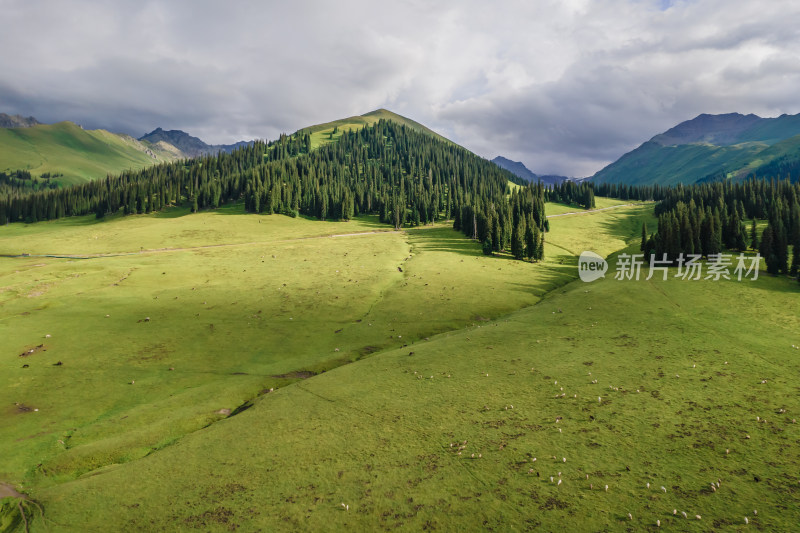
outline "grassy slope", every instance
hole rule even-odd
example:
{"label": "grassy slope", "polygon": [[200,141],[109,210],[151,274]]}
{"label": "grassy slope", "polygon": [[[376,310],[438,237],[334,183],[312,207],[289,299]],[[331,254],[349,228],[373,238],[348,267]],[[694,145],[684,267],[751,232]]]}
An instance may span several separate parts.
{"label": "grassy slope", "polygon": [[618,160],[597,173],[592,179],[599,183],[625,183],[635,185],[641,185],[657,183],[663,185],[687,184],[692,183],[724,168],[740,168],[759,156],[766,147],[764,143],[749,143],[720,147],[708,144],[694,144],[674,146],[662,146],[655,143],[646,143],[633,151],[626,154]]}
{"label": "grassy slope", "polygon": [[[79,523],[85,528],[226,530],[237,524],[245,529],[423,528],[526,527],[597,529],[622,527],[630,511],[638,528],[671,521],[673,506],[704,518],[678,527],[699,530],[741,523],[743,514],[759,508],[755,523],[767,529],[785,529],[798,521],[796,483],[786,476],[798,467],[797,426],[786,423],[798,411],[797,386],[787,377],[797,374],[796,352],[789,351],[800,322],[792,310],[797,284],[766,278],[752,284],[606,281],[563,285],[575,276],[575,256],[586,248],[606,255],[634,241],[650,207],[635,207],[552,219],[544,266],[481,256],[478,247],[445,226],[351,237],[307,237],[375,230],[374,219],[331,223],[237,214],[235,208],[168,220],[151,215],[99,222],[87,218],[49,223],[62,252],[135,251],[163,241],[175,246],[237,243],[231,246],[72,261],[46,258],[0,259],[0,334],[3,339],[0,403],[9,411],[0,421],[1,479],[20,483],[45,505],[48,521],[33,522],[37,529],[62,530]],[[40,225],[0,228],[3,251],[45,252],[53,242]],[[233,408],[256,395],[253,407],[224,421],[216,409]],[[327,368],[333,370],[305,381],[274,375]],[[21,370],[19,353],[44,341],[47,350],[25,358],[31,368]],[[385,349],[376,356],[334,369],[340,362]],[[448,443],[466,439],[469,445],[459,458]],[[722,488],[712,495],[707,482],[722,477]],[[21,412],[12,402],[38,407],[39,412]],[[555,399],[561,388],[579,398]],[[561,470],[563,486],[548,483]]]}
{"label": "grassy slope", "polygon": [[797,132],[800,127],[800,116],[793,115],[762,121],[740,134],[736,145],[720,146],[699,143],[675,146],[663,146],[654,142],[647,142],[597,173],[593,179],[598,182],[644,184],[658,183],[663,185],[688,184],[721,172],[725,173],[728,178],[741,179],[760,166],[781,157],[797,158],[799,139]]}
{"label": "grassy slope", "polygon": [[800,155],[800,134],[780,141],[758,153],[757,157],[755,157],[742,166],[734,166],[726,169],[726,173],[729,178],[740,179],[744,179],[750,174],[762,166],[781,158],[788,160],[796,160]]}
{"label": "grassy slope", "polygon": [[381,119],[390,120],[421,132],[427,133],[439,139],[449,143],[452,142],[421,124],[417,122],[392,112],[385,109],[379,109],[362,115],[346,118],[301,129],[298,133],[311,133],[312,149],[332,141],[329,135],[333,132],[334,128],[338,127],[338,133],[332,136],[333,141],[337,140],[343,132],[349,129],[356,130],[375,123]]}
{"label": "grassy slope", "polygon": [[[223,417],[214,412],[222,408],[233,409],[266,388],[290,384],[293,376],[277,377],[298,370],[320,371],[374,352],[534,304],[542,294],[567,281],[572,273],[557,255],[543,267],[481,256],[478,246],[447,227],[422,228],[404,233],[388,232],[372,218],[344,223],[243,215],[240,206],[192,216],[181,216],[181,211],[98,222],[89,217],[2,228],[2,253],[133,254],[80,260],[41,258],[0,259],[0,333],[5,340],[2,356],[4,382],[0,402],[10,416],[1,418],[4,462],[0,479],[43,487],[107,465],[130,461]],[[571,237],[553,234],[553,244],[572,245]],[[325,235],[377,231],[383,233],[330,238]],[[46,349],[22,359],[18,355],[40,344]],[[617,238],[602,239],[608,251],[620,246]],[[163,248],[165,244],[172,248],[199,248],[139,253],[142,249]],[[317,332],[311,340],[305,336],[311,327]]]}
{"label": "grassy slope", "polygon": [[37,176],[43,173],[63,173],[64,177],[58,180],[66,185],[104,177],[108,174],[115,174],[131,168],[142,168],[171,158],[166,152],[154,149],[157,156],[156,160],[143,151],[143,145],[134,139],[102,130],[84,130],[70,121],[55,124],[13,129],[0,128],[0,171],[24,169]]}

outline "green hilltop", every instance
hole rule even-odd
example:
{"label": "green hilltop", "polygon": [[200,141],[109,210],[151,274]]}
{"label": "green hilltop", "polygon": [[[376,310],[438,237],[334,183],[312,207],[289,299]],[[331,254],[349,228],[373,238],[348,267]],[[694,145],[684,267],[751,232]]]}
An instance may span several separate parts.
{"label": "green hilltop", "polygon": [[311,134],[311,143],[314,148],[338,138],[342,133],[348,129],[356,130],[377,123],[382,118],[410,128],[416,131],[431,135],[438,139],[453,144],[450,140],[444,137],[416,121],[382,108],[360,115],[311,126],[298,130],[297,134]]}
{"label": "green hilltop", "polygon": [[86,130],[71,122],[61,122],[54,124],[39,124],[28,127],[0,128],[0,172],[12,172],[16,170],[26,170],[34,176],[45,174],[63,174],[58,180],[62,185],[74,184],[102,178],[109,174],[117,174],[125,170],[142,168],[162,162],[176,159],[177,155],[162,147],[143,143],[127,135],[116,134],[103,130]]}

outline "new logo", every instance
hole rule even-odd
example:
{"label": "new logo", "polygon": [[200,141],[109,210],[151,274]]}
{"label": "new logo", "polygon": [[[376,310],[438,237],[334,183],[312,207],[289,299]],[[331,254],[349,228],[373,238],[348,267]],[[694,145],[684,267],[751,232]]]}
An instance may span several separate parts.
{"label": "new logo", "polygon": [[594,252],[590,251],[585,251],[580,254],[578,267],[580,279],[585,282],[591,282],[599,278],[604,276],[608,269],[608,264],[606,260]]}

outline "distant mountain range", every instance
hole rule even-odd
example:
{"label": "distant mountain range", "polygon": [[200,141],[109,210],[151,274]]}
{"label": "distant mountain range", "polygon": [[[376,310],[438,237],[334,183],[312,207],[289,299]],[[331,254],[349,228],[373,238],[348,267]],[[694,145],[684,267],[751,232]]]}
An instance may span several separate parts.
{"label": "distant mountain range", "polygon": [[176,148],[186,157],[196,157],[204,155],[215,154],[221,151],[228,152],[240,147],[252,144],[252,141],[241,141],[234,144],[224,145],[209,145],[200,139],[180,130],[164,130],[160,127],[137,139],[152,144],[165,143]]}
{"label": "distant mountain range", "polygon": [[536,183],[540,181],[548,186],[572,179],[564,176],[554,175],[538,175],[529,170],[523,163],[510,160],[501,156],[497,156],[491,161],[498,166],[511,172],[517,176],[529,182]]}
{"label": "distant mountain range", "polygon": [[591,179],[597,183],[653,184],[670,185],[725,180],[742,180],[751,175],[762,177],[785,177],[787,168],[800,167],[800,115],[782,115],[776,118],[762,118],[753,114],[730,113],[718,115],[702,114],[655,136],[595,174]]}
{"label": "distant mountain range", "polygon": [[[653,137],[595,174],[590,179],[596,183],[649,184],[674,185],[726,180],[740,181],[748,177],[800,179],[800,114],[766,118],[751,114],[730,113],[718,115],[702,114]],[[227,145],[211,145],[180,130],[156,129],[138,139],[104,130],[86,130],[70,121],[43,125],[36,118],[0,113],[0,172],[27,171],[35,176],[59,174],[58,181],[63,184],[77,183],[162,162],[230,151],[250,143],[246,141]],[[392,120],[450,142],[421,124],[382,109],[365,114],[305,128],[299,131],[310,134],[312,147],[331,142],[346,129],[356,129],[383,119]],[[563,176],[535,174],[521,163],[499,156],[491,161],[523,180],[551,185],[574,179]]]}

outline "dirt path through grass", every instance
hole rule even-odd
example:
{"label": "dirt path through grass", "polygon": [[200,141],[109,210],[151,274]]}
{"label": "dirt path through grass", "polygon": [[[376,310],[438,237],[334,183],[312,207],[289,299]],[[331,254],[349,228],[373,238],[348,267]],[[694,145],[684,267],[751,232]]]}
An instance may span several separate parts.
{"label": "dirt path through grass", "polygon": [[17,498],[28,499],[25,495],[18,492],[14,488],[11,484],[0,482],[0,499],[11,497],[13,498]]}
{"label": "dirt path through grass", "polygon": [[255,241],[240,243],[226,243],[207,245],[201,245],[189,247],[172,247],[141,250],[137,252],[132,252],[85,254],[64,254],[60,253],[40,254],[0,254],[0,258],[52,258],[75,259],[86,259],[129,256],[136,255],[156,253],[163,253],[187,251],[207,249],[231,247],[277,244],[315,239],[370,235],[377,234],[388,234],[399,233],[404,230],[388,230],[378,230],[354,233],[321,235],[271,241]]}

